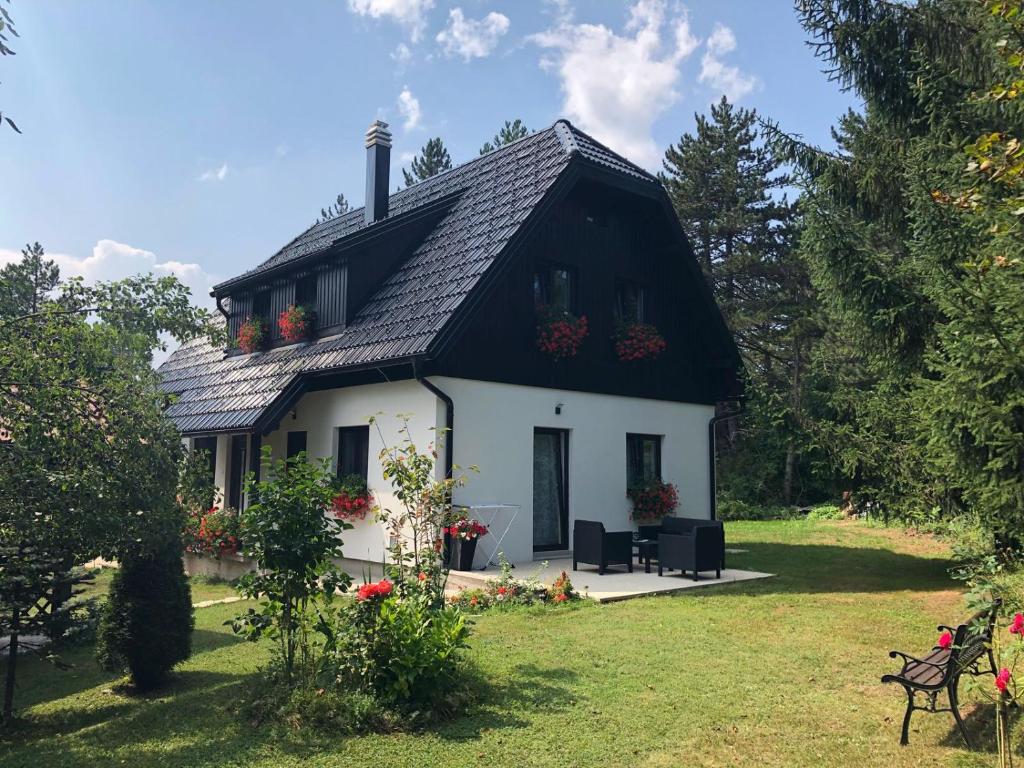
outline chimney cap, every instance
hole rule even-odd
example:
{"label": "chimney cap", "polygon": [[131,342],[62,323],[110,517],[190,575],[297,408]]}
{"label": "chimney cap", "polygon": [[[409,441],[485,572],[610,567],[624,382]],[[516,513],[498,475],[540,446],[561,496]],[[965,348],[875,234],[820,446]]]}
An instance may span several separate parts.
{"label": "chimney cap", "polygon": [[366,133],[366,148],[376,145],[387,147],[391,147],[391,140],[392,136],[388,129],[388,123],[378,119],[372,123]]}

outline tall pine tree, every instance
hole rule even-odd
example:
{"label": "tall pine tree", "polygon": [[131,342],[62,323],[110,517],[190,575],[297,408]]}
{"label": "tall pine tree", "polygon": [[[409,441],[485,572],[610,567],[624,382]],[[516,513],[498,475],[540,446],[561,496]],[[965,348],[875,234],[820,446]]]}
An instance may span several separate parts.
{"label": "tall pine tree", "polygon": [[420,155],[412,160],[410,169],[402,169],[403,176],[406,186],[410,186],[452,168],[450,156],[442,141],[438,136],[429,140],[421,150]]}
{"label": "tall pine tree", "polygon": [[513,121],[505,121],[504,125],[492,139],[484,144],[479,151],[480,156],[486,154],[500,147],[513,142],[528,135],[529,131],[521,119],[517,118]]}
{"label": "tall pine tree", "polygon": [[724,96],[711,110],[710,116],[696,115],[696,134],[687,134],[666,151],[662,179],[717,300],[735,336],[748,372],[749,411],[738,430],[727,433],[737,478],[745,483],[741,495],[763,501],[781,498],[788,503],[796,497],[800,462],[809,462],[805,384],[811,348],[818,335],[815,318],[816,302],[804,269],[794,253],[799,228],[797,210],[782,193],[790,181],[778,160],[758,137],[756,111],[733,107]]}
{"label": "tall pine tree", "polygon": [[0,317],[15,317],[38,312],[50,294],[59,283],[59,270],[54,261],[46,259],[43,247],[37,242],[23,247],[21,261],[8,264],[0,269]]}
{"label": "tall pine tree", "polygon": [[316,219],[315,224],[322,223],[348,212],[351,207],[343,194],[338,194],[335,202],[330,206],[321,209],[320,216]]}

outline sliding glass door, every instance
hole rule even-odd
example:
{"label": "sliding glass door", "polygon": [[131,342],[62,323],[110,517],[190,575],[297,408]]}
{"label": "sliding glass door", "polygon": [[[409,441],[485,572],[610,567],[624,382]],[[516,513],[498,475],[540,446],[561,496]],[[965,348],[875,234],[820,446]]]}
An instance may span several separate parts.
{"label": "sliding glass door", "polygon": [[534,434],[533,481],[533,542],[535,551],[568,550],[568,431],[536,427]]}

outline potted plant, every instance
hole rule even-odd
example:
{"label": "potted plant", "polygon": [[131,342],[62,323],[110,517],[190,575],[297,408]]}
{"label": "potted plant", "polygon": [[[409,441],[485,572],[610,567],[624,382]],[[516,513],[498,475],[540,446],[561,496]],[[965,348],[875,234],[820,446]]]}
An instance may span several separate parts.
{"label": "potted plant", "polygon": [[472,570],[476,547],[479,537],[488,534],[488,528],[478,521],[464,517],[457,520],[443,531],[450,536],[450,567],[454,570],[466,571]]}
{"label": "potted plant", "polygon": [[539,349],[556,361],[576,356],[583,341],[589,333],[588,321],[585,315],[578,318],[567,311],[546,307],[538,307],[537,344]]}
{"label": "potted plant", "polygon": [[256,317],[248,317],[241,325],[239,329],[237,340],[239,348],[246,354],[252,353],[263,348],[266,338],[266,325],[262,318]]}
{"label": "potted plant", "polygon": [[368,490],[366,482],[360,475],[352,474],[339,480],[335,487],[336,491],[332,501],[332,509],[336,518],[349,521],[365,519],[367,514],[374,506],[373,494]]}
{"label": "potted plant", "polygon": [[645,323],[636,322],[621,325],[617,328],[614,338],[616,354],[621,362],[645,361],[657,358],[665,349],[667,345],[655,326]]}
{"label": "potted plant", "polygon": [[313,326],[313,313],[306,307],[299,305],[291,305],[278,316],[278,327],[281,335],[286,341],[294,343],[308,338]]}
{"label": "potted plant", "polygon": [[627,496],[632,502],[631,520],[644,523],[657,522],[674,511],[678,504],[678,488],[673,484],[664,482],[660,480],[652,480],[628,489]]}

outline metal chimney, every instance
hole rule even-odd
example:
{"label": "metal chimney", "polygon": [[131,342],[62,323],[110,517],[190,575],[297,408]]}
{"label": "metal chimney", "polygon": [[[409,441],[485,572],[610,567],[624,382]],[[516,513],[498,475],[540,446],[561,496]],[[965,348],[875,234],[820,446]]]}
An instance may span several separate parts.
{"label": "metal chimney", "polygon": [[375,120],[370,126],[366,134],[367,163],[366,176],[366,192],[364,214],[365,223],[370,224],[384,219],[388,216],[389,194],[391,135],[388,129],[388,124],[380,120]]}

